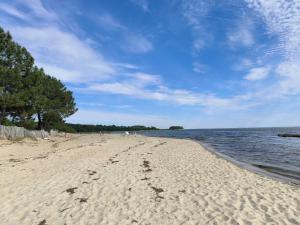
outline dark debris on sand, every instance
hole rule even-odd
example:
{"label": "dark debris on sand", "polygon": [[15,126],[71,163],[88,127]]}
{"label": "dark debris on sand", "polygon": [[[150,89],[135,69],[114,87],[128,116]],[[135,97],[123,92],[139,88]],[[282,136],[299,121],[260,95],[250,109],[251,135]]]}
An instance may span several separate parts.
{"label": "dark debris on sand", "polygon": [[74,188],[70,188],[66,189],[66,192],[70,194],[74,194],[76,189],[78,189],[78,187],[72,187]]}
{"label": "dark debris on sand", "polygon": [[46,220],[45,219],[40,222],[39,223],[38,225],[46,225]]}
{"label": "dark debris on sand", "polygon": [[150,188],[152,188],[156,195],[156,196],[155,200],[158,201],[160,201],[160,199],[164,199],[164,197],[159,194],[165,191],[161,188],[158,188],[153,186]]}

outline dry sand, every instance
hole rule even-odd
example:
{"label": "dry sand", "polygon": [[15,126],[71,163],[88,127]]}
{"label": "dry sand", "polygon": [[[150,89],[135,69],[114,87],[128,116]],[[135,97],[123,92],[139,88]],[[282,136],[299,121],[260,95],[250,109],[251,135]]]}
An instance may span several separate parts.
{"label": "dry sand", "polygon": [[0,141],[0,225],[63,225],[134,224],[165,225],[192,224],[300,224],[300,188],[264,177],[242,169],[207,151],[194,141],[136,136],[127,137],[118,135],[75,135],[71,137],[37,141],[27,140],[15,143],[7,141]]}

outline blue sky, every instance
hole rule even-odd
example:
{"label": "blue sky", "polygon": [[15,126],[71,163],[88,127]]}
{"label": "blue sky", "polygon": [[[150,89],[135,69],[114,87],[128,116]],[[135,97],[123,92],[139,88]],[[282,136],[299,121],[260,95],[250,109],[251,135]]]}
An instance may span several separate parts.
{"label": "blue sky", "polygon": [[97,124],[140,125],[152,125],[163,128],[173,125],[182,125],[187,128],[251,127],[276,126],[300,126],[300,2],[296,0],[230,0],[226,1],[208,0],[127,0],[88,1],[78,0],[67,1],[53,0],[1,0],[0,5],[0,21],[3,28],[10,31],[16,41],[26,47],[34,56],[37,65],[44,68],[47,73],[62,80],[74,93],[79,111],[67,120],[71,122]]}

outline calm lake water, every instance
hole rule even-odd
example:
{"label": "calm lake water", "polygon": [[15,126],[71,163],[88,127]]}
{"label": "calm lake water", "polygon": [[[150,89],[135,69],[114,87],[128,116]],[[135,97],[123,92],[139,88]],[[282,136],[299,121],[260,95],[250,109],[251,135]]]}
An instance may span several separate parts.
{"label": "calm lake water", "polygon": [[187,130],[179,130],[173,131],[169,130],[149,131],[142,132],[144,135],[151,136],[182,138],[189,138],[199,141],[212,150],[234,161],[239,162],[249,168],[255,169],[258,172],[264,172],[268,175],[272,175],[287,180],[298,183],[300,182],[300,138],[294,138],[278,137],[278,134],[285,133],[295,133],[300,134],[300,128],[246,128],[244,129],[209,129]]}

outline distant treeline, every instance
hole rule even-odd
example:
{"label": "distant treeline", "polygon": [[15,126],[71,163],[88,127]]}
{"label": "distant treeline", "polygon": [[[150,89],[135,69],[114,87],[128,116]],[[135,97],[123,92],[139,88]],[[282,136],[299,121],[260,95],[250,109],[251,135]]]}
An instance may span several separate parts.
{"label": "distant treeline", "polygon": [[67,89],[61,81],[49,75],[45,74],[44,70],[34,65],[34,59],[27,49],[14,42],[9,32],[5,32],[0,26],[0,124],[5,125],[15,125],[31,129],[44,129],[48,130],[53,129],[69,131],[69,129],[64,122],[65,118],[75,113],[77,109],[75,103],[72,92]]}
{"label": "distant treeline", "polygon": [[181,126],[173,126],[169,127],[169,130],[178,130],[185,129]]}
{"label": "distant treeline", "polygon": [[154,127],[147,127],[138,125],[134,126],[127,126],[105,125],[92,125],[74,124],[68,123],[67,125],[74,130],[79,133],[94,132],[101,132],[105,131],[109,132],[118,131],[131,131],[150,130],[158,130],[158,128]]}

